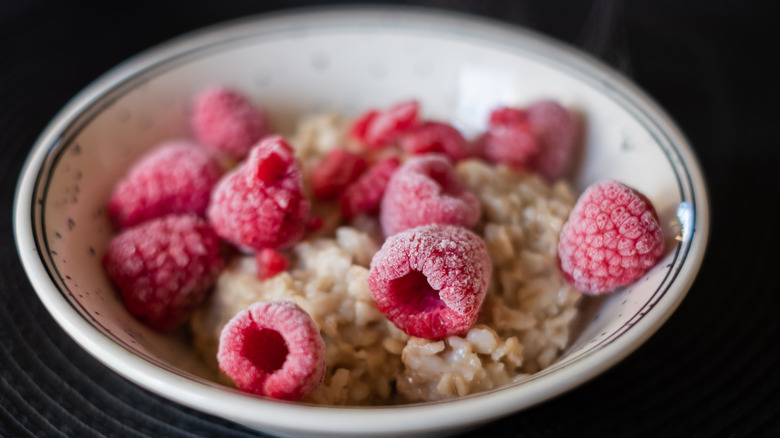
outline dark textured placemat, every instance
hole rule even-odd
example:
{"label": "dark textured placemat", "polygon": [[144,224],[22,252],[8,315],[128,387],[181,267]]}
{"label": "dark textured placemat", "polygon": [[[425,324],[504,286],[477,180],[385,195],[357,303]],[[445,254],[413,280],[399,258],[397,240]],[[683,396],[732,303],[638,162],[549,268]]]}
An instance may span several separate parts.
{"label": "dark textured placemat", "polygon": [[[699,278],[677,312],[646,344],[613,369],[566,395],[464,434],[468,436],[546,436],[780,436],[780,319],[776,315],[780,302],[777,211],[779,153],[777,96],[770,94],[778,75],[769,69],[776,52],[770,1],[724,4],[665,2],[616,2],[512,1],[478,2],[433,0],[408,3],[468,12],[527,26],[587,50],[625,72],[667,109],[694,145],[709,183],[712,215],[711,242]],[[3,205],[0,274],[0,436],[127,436],[132,437],[261,436],[240,426],[190,410],[141,389],[115,374],[79,348],[50,318],[30,286],[18,260],[12,236],[12,197],[19,171],[36,136],[69,98],[106,70],[135,53],[187,31],[246,14],[327,2],[237,1],[203,2],[66,2],[38,0],[0,1],[0,172]]]}

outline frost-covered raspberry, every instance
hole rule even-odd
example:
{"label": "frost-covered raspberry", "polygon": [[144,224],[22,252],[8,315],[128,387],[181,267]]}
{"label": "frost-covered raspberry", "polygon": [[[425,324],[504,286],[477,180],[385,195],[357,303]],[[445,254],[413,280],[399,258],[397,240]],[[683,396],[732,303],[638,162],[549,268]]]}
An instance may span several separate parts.
{"label": "frost-covered raspberry", "polygon": [[479,316],[481,306],[486,294],[492,270],[491,262],[484,242],[474,233],[462,227],[450,225],[429,225],[407,230],[389,237],[371,261],[368,284],[377,307],[394,324],[408,334],[414,336],[434,339],[466,333]]}
{"label": "frost-covered raspberry", "polygon": [[103,260],[107,273],[120,290],[126,307],[131,314],[148,325],[160,331],[167,331],[174,328],[187,319],[195,308],[201,304],[224,264],[220,251],[221,241],[206,221],[194,215],[168,215],[125,229],[112,239]]}
{"label": "frost-covered raspberry", "polygon": [[645,196],[619,182],[608,180],[591,185],[580,196],[561,232],[558,253],[561,269],[565,278],[580,291],[591,294],[601,294],[629,284],[641,276],[657,262],[664,250],[664,240],[655,209]]}
{"label": "frost-covered raspberry", "polygon": [[438,154],[428,154],[410,158],[391,176],[382,199],[380,209],[380,222],[385,235],[389,236],[404,230],[430,224],[448,224],[472,227],[479,219],[481,212],[479,200],[458,178],[451,163],[445,156]]}
{"label": "frost-covered raspberry", "polygon": [[379,149],[396,141],[400,135],[417,125],[418,121],[419,103],[413,100],[399,103],[385,110],[380,111],[374,110],[369,110],[354,121],[349,133],[370,149]]}
{"label": "frost-covered raspberry", "polygon": [[532,127],[538,143],[538,152],[533,158],[530,165],[531,169],[537,172],[550,182],[557,180],[569,170],[574,154],[577,132],[577,126],[575,117],[569,110],[552,100],[542,100],[529,105],[526,110],[528,122]]}
{"label": "frost-covered raspberry", "polygon": [[257,395],[286,400],[299,400],[313,391],[323,380],[326,366],[325,359],[325,344],[316,325],[310,316],[296,304],[288,301],[257,302],[239,313],[226,324],[221,333],[217,358],[221,369],[233,380],[239,389]]}
{"label": "frost-covered raspberry", "polygon": [[239,160],[244,158],[250,149],[254,145],[263,137],[270,133],[270,127],[265,113],[251,104],[245,96],[234,90],[221,86],[213,86],[204,90],[197,95],[192,106],[191,125],[197,140],[207,148],[224,153],[233,158]]}
{"label": "frost-covered raspberry", "polygon": [[533,159],[538,152],[539,145],[532,126],[528,120],[526,112],[520,109],[508,107],[500,107],[491,112],[487,131],[481,139],[484,157],[495,163],[503,163],[515,168],[523,169],[528,168]]}
{"label": "frost-covered raspberry", "polygon": [[301,237],[308,223],[310,206],[302,191],[301,171],[290,146],[282,137],[272,136],[265,139],[252,149],[247,160],[231,172],[225,175],[215,186],[210,204],[207,210],[207,215],[217,233],[223,238],[243,250],[253,252],[266,248],[280,248],[292,245]]}
{"label": "frost-covered raspberry", "polygon": [[455,162],[475,155],[470,144],[456,128],[449,124],[441,122],[431,121],[426,121],[401,136],[399,142],[400,146],[409,153],[416,154],[422,154],[434,152],[443,153]]}
{"label": "frost-covered raspberry", "polygon": [[314,196],[320,199],[337,199],[349,185],[359,178],[368,167],[368,161],[360,155],[341,148],[333,148],[312,170],[310,176],[310,180]]}
{"label": "frost-covered raspberry", "polygon": [[349,219],[359,214],[366,213],[371,214],[377,211],[389,180],[392,175],[400,165],[400,160],[396,157],[387,157],[377,163],[346,189],[340,199],[340,206],[342,217]]}
{"label": "frost-covered raspberry", "polygon": [[162,143],[138,160],[114,189],[107,206],[109,216],[117,227],[122,228],[138,224],[144,221],[170,214],[193,213],[204,217],[209,202],[212,188],[224,172],[215,157],[205,150],[191,143],[181,140]]}
{"label": "frost-covered raspberry", "polygon": [[289,263],[286,257],[277,251],[269,248],[265,248],[255,253],[255,259],[257,271],[257,275],[260,280],[266,280],[288,269]]}

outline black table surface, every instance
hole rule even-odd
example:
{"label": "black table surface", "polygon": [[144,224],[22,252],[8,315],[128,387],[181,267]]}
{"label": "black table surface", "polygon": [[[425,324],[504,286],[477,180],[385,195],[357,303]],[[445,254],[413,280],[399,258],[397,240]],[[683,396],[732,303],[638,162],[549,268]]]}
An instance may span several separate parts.
{"label": "black table surface", "polygon": [[[524,26],[586,50],[625,73],[665,108],[690,140],[698,156],[709,187],[712,218],[709,247],[699,275],[685,300],[666,324],[640,348],[615,367],[574,390],[545,403],[469,431],[462,436],[550,437],[565,436],[780,436],[780,293],[780,269],[777,202],[780,147],[776,86],[777,31],[771,1],[693,2],[531,1],[515,0],[474,2],[431,0],[393,3],[460,11]],[[0,273],[0,436],[253,437],[263,434],[186,408],[139,388],[110,370],[77,346],[47,313],[28,282],[18,258],[12,234],[12,206],[14,190],[24,160],[38,134],[68,99],[109,68],[140,51],[191,30],[241,16],[294,7],[327,4],[321,1],[138,1],[124,2],[24,0],[4,0],[0,2],[0,170],[3,210]]]}

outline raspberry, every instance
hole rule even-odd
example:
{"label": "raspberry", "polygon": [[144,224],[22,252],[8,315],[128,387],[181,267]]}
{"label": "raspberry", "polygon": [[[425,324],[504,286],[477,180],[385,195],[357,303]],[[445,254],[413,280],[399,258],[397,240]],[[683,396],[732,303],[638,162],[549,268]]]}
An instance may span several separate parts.
{"label": "raspberry", "polygon": [[212,189],[221,176],[223,171],[216,158],[203,149],[185,141],[170,141],[162,144],[145,155],[133,165],[126,176],[116,186],[108,203],[107,209],[110,217],[117,227],[122,228],[138,224],[144,221],[170,214],[193,213],[203,217],[208,205]]}
{"label": "raspberry", "polygon": [[220,251],[221,241],[205,220],[194,215],[170,215],[150,220],[122,231],[111,240],[103,260],[106,271],[121,292],[126,307],[131,314],[148,325],[160,331],[171,330],[187,319],[197,306],[201,304],[224,264]]}
{"label": "raspberry", "polygon": [[265,280],[271,278],[280,273],[287,270],[289,263],[287,259],[280,253],[270,248],[264,248],[255,254],[255,258],[257,270],[257,275],[260,280]]}
{"label": "raspberry", "polygon": [[400,165],[400,160],[396,157],[387,157],[373,166],[356,181],[345,190],[340,199],[340,203],[341,213],[344,218],[349,219],[361,213],[373,213],[377,211],[389,180],[393,174]]}
{"label": "raspberry", "polygon": [[434,339],[466,333],[479,316],[481,305],[486,295],[492,271],[492,266],[485,244],[476,234],[460,226],[434,224],[410,229],[389,237],[371,261],[368,282],[369,288],[379,310],[400,329],[412,336]]}
{"label": "raspberry", "polygon": [[253,394],[286,400],[298,400],[308,395],[323,381],[326,367],[325,358],[325,345],[318,328],[310,316],[295,303],[287,301],[257,302],[232,318],[221,331],[217,357],[220,367],[235,383],[239,389]]}
{"label": "raspberry", "polygon": [[537,153],[539,146],[531,124],[526,119],[526,114],[521,110],[513,108],[502,107],[491,112],[488,129],[482,139],[483,151],[485,157],[490,161],[496,163],[504,163],[512,167],[523,169],[528,167],[530,162]]}
{"label": "raspberry", "polygon": [[356,120],[352,127],[351,132],[357,139],[363,141],[366,146],[370,149],[379,149],[392,143],[403,133],[416,125],[418,121],[419,103],[413,100],[397,104],[386,110],[382,111],[371,110]]}
{"label": "raspberry", "polygon": [[249,102],[246,97],[233,90],[219,86],[215,86],[206,89],[197,96],[192,106],[191,124],[196,137],[206,148],[226,154],[235,159],[244,159],[251,147],[270,132],[269,123],[265,114]]}
{"label": "raspberry", "polygon": [[567,172],[571,164],[576,140],[577,130],[576,121],[572,113],[556,102],[551,100],[543,100],[530,105],[527,109],[528,122],[532,127],[539,144],[538,154],[532,160],[530,167],[541,175],[549,182],[555,181]]}
{"label": "raspberry", "polygon": [[258,251],[264,248],[281,248],[294,244],[302,235],[306,228],[309,218],[310,205],[302,192],[301,172],[290,147],[282,137],[272,136],[263,140],[251,150],[249,156],[242,165],[225,175],[215,186],[210,204],[207,210],[207,215],[217,233],[223,238],[243,250],[249,252]]}
{"label": "raspberry", "polygon": [[490,112],[488,126],[491,128],[517,123],[525,122],[528,118],[528,114],[523,110],[519,108],[509,107],[500,107]]}
{"label": "raspberry", "polygon": [[423,154],[431,152],[437,152],[445,154],[454,161],[458,161],[474,155],[469,144],[460,132],[452,126],[446,123],[431,121],[423,123],[410,131],[402,135],[399,142],[400,146],[408,152],[414,154]]}
{"label": "raspberry", "polygon": [[385,235],[389,236],[407,229],[434,223],[458,225],[469,227],[475,225],[481,214],[480,203],[474,194],[468,190],[458,178],[451,163],[445,156],[438,154],[429,154],[410,158],[396,171],[390,179],[380,205],[380,222]]}
{"label": "raspberry", "polygon": [[330,200],[337,199],[348,186],[360,177],[360,175],[368,168],[368,161],[360,155],[353,153],[341,148],[333,148],[311,172],[310,179],[314,196],[320,199],[325,199]]}
{"label": "raspberry", "polygon": [[594,184],[586,189],[580,196],[560,234],[560,241],[558,245],[558,255],[562,272],[567,281],[584,293],[601,294],[629,284],[641,276],[657,262],[664,250],[664,240],[655,209],[646,196],[616,181],[608,180]]}

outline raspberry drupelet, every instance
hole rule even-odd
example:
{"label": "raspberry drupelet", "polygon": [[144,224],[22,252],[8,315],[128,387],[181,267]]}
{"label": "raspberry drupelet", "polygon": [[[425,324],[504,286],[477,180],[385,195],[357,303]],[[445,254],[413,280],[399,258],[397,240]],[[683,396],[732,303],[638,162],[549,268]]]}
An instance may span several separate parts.
{"label": "raspberry drupelet", "polygon": [[185,321],[194,309],[201,304],[224,264],[221,252],[221,241],[206,221],[194,215],[168,215],[125,229],[112,239],[103,260],[104,266],[109,276],[118,287],[129,312],[144,323],[160,331],[169,331]]}
{"label": "raspberry drupelet", "polygon": [[287,301],[257,302],[232,318],[222,329],[217,357],[220,367],[234,382],[239,389],[257,395],[286,400],[299,400],[313,391],[323,381],[326,368],[325,345],[318,328],[310,316],[295,303]]}
{"label": "raspberry drupelet", "polygon": [[389,236],[404,230],[428,224],[449,224],[470,227],[475,225],[481,215],[481,207],[478,199],[458,178],[451,162],[442,154],[427,154],[409,158],[390,178],[380,205],[380,222],[385,235]]}
{"label": "raspberry drupelet", "polygon": [[215,186],[207,214],[217,234],[240,249],[247,252],[256,252],[266,248],[283,248],[291,246],[299,240],[306,229],[309,219],[310,205],[302,191],[302,180],[301,171],[290,146],[282,137],[273,136],[266,138],[253,148],[248,157],[240,166],[224,176]]}
{"label": "raspberry drupelet", "polygon": [[442,153],[449,157],[452,161],[458,161],[473,156],[477,155],[473,147],[456,128],[449,124],[435,121],[426,121],[401,136],[399,142],[401,148],[412,154],[423,154],[433,152]]}
{"label": "raspberry drupelet", "polygon": [[486,295],[492,271],[492,265],[485,244],[480,237],[463,227],[436,224],[410,229],[389,237],[371,261],[368,284],[378,309],[401,330],[412,336],[434,339],[466,333],[479,316],[482,303]]}
{"label": "raspberry drupelet", "polygon": [[162,143],[139,159],[115,188],[108,202],[107,211],[114,224],[119,228],[135,225],[147,220],[170,214],[192,213],[204,217],[209,202],[212,189],[223,173],[222,167],[211,153],[187,141],[181,140]]}
{"label": "raspberry drupelet", "polygon": [[631,283],[643,275],[656,264],[664,250],[664,240],[656,211],[650,201],[641,193],[617,181],[607,180],[592,184],[581,194],[561,232],[558,248],[558,255],[562,272],[567,281],[580,291],[590,294],[602,294]]}
{"label": "raspberry drupelet", "polygon": [[212,86],[201,91],[196,97],[193,103],[190,122],[196,138],[205,147],[216,152],[222,153],[236,160],[240,160],[244,158],[252,146],[256,144],[259,140],[270,133],[270,124],[266,115],[262,110],[253,106],[245,96],[234,90],[221,86]]}

